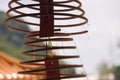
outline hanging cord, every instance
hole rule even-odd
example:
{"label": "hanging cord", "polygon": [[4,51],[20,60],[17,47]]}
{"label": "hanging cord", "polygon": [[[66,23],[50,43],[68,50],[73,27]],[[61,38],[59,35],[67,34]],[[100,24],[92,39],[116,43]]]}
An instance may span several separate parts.
{"label": "hanging cord", "polygon": [[[76,48],[77,54],[80,55],[79,51],[78,48]],[[84,70],[86,74],[88,73],[85,67],[83,67]],[[82,65],[83,63],[83,62],[81,58],[79,58],[79,60],[81,63]],[[87,80],[89,80],[88,75],[86,75]],[[77,45],[75,41],[73,41],[75,45]],[[82,56],[80,56],[80,57],[81,57]]]}

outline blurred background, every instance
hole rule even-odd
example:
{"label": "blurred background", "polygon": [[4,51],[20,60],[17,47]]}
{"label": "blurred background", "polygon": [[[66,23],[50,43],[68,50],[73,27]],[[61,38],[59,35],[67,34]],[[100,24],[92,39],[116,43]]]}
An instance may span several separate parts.
{"label": "blurred background", "polygon": [[[83,4],[82,6],[86,13],[85,16],[88,18],[89,22],[86,26],[89,32],[79,37],[75,37],[75,42],[79,42],[77,45],[81,58],[82,61],[88,75],[89,80],[119,80],[120,78],[120,30],[119,32],[120,28],[120,0],[81,0],[82,4]],[[8,9],[7,5],[9,0],[0,0],[0,42],[0,51],[13,56],[14,57],[21,59],[28,59],[25,57],[22,56],[24,55],[18,55],[21,53],[22,49],[21,47],[23,42],[23,38],[25,37],[25,34],[21,33],[17,33],[9,30],[5,27],[4,22],[4,20],[8,17],[6,17],[5,13]],[[28,25],[17,24],[19,23],[14,23],[14,25],[20,26],[23,27]],[[27,29],[30,29],[28,26]]]}

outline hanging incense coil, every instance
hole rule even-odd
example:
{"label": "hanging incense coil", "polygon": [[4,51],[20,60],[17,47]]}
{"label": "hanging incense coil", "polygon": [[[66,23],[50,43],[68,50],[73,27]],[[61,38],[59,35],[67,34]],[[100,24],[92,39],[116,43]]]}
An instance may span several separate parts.
{"label": "hanging incense coil", "polygon": [[[20,74],[39,75],[44,75],[45,77],[45,79],[38,79],[41,80],[57,80],[73,78],[82,77],[86,77],[86,75],[84,74],[61,74],[60,71],[61,69],[70,68],[75,68],[79,67],[81,68],[83,67],[82,63],[81,65],[65,64],[59,64],[59,60],[66,59],[79,58],[79,55],[65,55],[49,54],[54,52],[51,51],[56,50],[61,50],[72,49],[76,49],[76,46],[71,45],[67,45],[61,46],[52,44],[52,42],[68,42],[73,41],[72,35],[83,34],[88,32],[87,30],[81,31],[64,32],[61,30],[68,29],[73,29],[77,27],[82,28],[80,27],[88,22],[88,21],[86,17],[84,17],[85,12],[84,11],[81,7],[82,3],[78,0],[55,0],[50,2],[50,0],[41,0],[28,0],[27,3],[24,3],[23,0],[11,0],[8,5],[9,5],[9,9],[10,8],[7,13],[8,17],[7,21],[6,19],[6,24],[8,28],[18,31],[24,32],[28,34],[25,39],[26,41],[24,44],[24,46],[30,47],[30,50],[24,51],[23,54],[29,56],[40,57],[42,58],[26,61],[21,62],[22,64],[33,65],[37,67],[33,70],[23,71],[19,72]],[[40,30],[31,31],[21,28],[14,26],[11,22],[11,21],[15,21],[35,27],[35,26],[40,27]],[[24,20],[19,19],[21,18],[25,18],[26,17],[33,18],[39,20],[40,20],[40,22]],[[54,28],[47,29],[41,28],[43,24],[44,26],[48,25],[53,27]],[[78,23],[74,23],[75,18],[76,19],[80,19]],[[28,12],[22,9],[31,10],[31,12]],[[44,8],[48,10],[48,12],[43,12],[44,10]],[[46,21],[46,23],[42,23],[43,18],[45,21]],[[44,45],[40,45],[40,43],[44,43]],[[41,52],[45,52],[45,54],[41,54]],[[11,15],[11,13],[13,13],[16,15]],[[50,75],[50,74],[54,75],[54,77]],[[43,67],[38,67],[40,66],[45,66]],[[77,14],[73,13],[76,12],[77,12]],[[44,18],[48,18],[46,19],[45,20]],[[53,63],[54,65],[54,66],[52,65]]]}

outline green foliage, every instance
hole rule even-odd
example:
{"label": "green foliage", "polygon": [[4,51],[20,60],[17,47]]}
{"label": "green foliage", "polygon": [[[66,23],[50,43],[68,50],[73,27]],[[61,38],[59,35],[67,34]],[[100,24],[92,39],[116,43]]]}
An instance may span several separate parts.
{"label": "green foliage", "polygon": [[75,74],[75,72],[74,68],[65,68],[67,69],[62,69],[61,72],[63,74]]}
{"label": "green foliage", "polygon": [[1,11],[0,12],[0,25],[3,25],[4,22],[7,18],[5,12]]}
{"label": "green foliage", "polygon": [[120,80],[120,66],[116,66],[114,69],[113,73],[115,77],[115,80]]}
{"label": "green foliage", "polygon": [[111,66],[106,62],[101,62],[98,66],[99,75],[99,79],[97,80],[109,80],[109,74],[112,73],[113,69],[113,66]]}
{"label": "green foliage", "polygon": [[[61,69],[61,74],[75,74],[75,69],[73,68],[64,68],[66,69]],[[60,60],[60,64],[66,64],[64,61]]]}
{"label": "green foliage", "polygon": [[111,74],[113,74],[115,79],[113,80],[120,80],[120,66],[111,66],[107,63],[106,62],[102,62],[99,66],[98,71],[99,69],[99,79],[97,80],[112,80],[110,79],[109,78],[109,74],[113,73]]}
{"label": "green foliage", "polygon": [[[6,14],[5,13],[5,12],[0,11],[0,33],[3,37],[4,35],[5,40],[10,43],[16,47],[18,47],[19,48],[23,42],[23,40],[26,35],[25,33],[18,32],[11,30],[10,30],[5,26],[4,22],[7,18]],[[10,22],[16,27],[21,28],[28,30],[29,30],[28,26],[24,24],[13,21]]]}
{"label": "green foliage", "polygon": [[[2,51],[14,57],[16,57],[20,59],[28,59],[28,57],[23,57],[23,55],[21,55],[22,49],[21,47],[23,43],[23,40],[26,35],[25,33],[15,32],[17,31],[10,30],[5,26],[4,22],[7,18],[6,14],[5,13],[5,12],[0,11],[0,51]],[[16,22],[12,21],[13,25],[19,27],[25,28],[25,29],[29,30],[29,27],[26,25]]]}
{"label": "green foliage", "polygon": [[0,51],[2,51],[7,54],[17,58],[20,59],[24,60],[22,59],[26,60],[24,59],[29,59],[29,58],[24,56],[21,54],[22,50],[21,48],[17,48],[8,43],[3,40],[0,40]]}

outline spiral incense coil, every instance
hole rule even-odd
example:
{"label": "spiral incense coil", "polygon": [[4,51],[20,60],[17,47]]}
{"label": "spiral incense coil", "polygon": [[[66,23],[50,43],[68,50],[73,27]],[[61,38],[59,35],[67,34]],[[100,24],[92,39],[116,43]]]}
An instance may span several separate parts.
{"label": "spiral incense coil", "polygon": [[[77,78],[86,77],[86,75],[84,74],[66,74],[60,73],[61,68],[62,69],[71,68],[77,68],[77,67],[81,68],[84,66],[82,65],[64,64],[60,64],[58,60],[79,58],[79,55],[69,55],[69,52],[67,56],[65,55],[61,55],[53,54],[53,50],[76,49],[76,46],[72,45],[65,45],[63,46],[59,45],[55,45],[51,43],[54,42],[68,42],[73,41],[72,35],[83,34],[88,32],[87,30],[81,31],[79,31],[65,32],[61,30],[68,29],[73,29],[78,27],[81,28],[81,26],[87,23],[88,21],[86,17],[84,17],[85,12],[84,11],[81,7],[82,5],[80,1],[78,0],[34,0],[28,0],[25,4],[23,0],[11,0],[8,5],[10,9],[7,12],[8,19],[5,22],[8,28],[18,31],[27,33],[28,35],[26,36],[24,46],[31,48],[29,49],[31,50],[24,51],[23,54],[28,56],[41,57],[43,57],[42,58],[31,60],[21,62],[21,64],[24,64],[36,66],[36,68],[32,70],[18,72],[21,74],[34,75],[41,75],[45,76],[45,79],[37,79],[40,80],[57,80],[73,78]],[[31,26],[34,27],[36,26],[40,28],[40,30],[32,31],[33,30],[28,30],[14,26],[12,23],[13,20],[22,24],[26,24]],[[22,18],[27,18],[25,17],[33,18],[39,20],[39,22],[26,20],[19,19]],[[31,10],[31,12],[28,12],[22,9]],[[74,20],[77,20],[75,19],[79,20],[77,24],[77,21],[75,24]],[[44,45],[40,45],[40,43],[45,43]],[[46,52],[45,54],[41,54],[41,52]],[[14,15],[11,15],[11,13],[14,13]],[[77,13],[77,14],[75,13],[76,11]]]}

